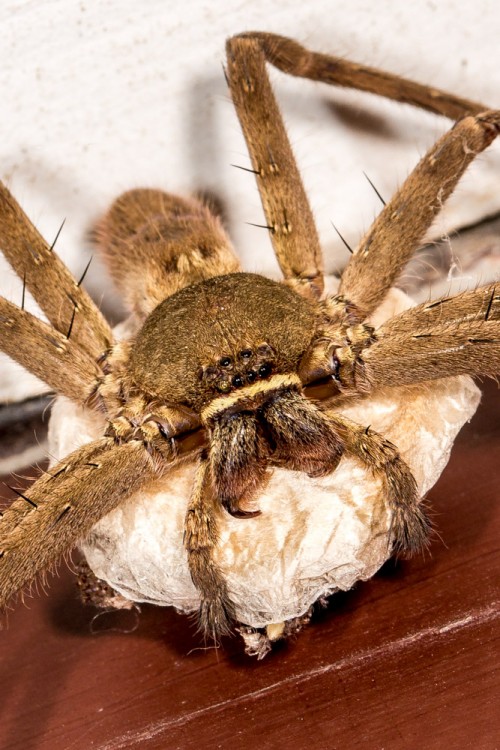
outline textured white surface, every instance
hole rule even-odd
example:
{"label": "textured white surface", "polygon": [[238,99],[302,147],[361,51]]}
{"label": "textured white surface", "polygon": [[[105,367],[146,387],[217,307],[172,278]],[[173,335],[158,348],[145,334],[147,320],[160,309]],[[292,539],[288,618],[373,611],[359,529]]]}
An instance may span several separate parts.
{"label": "textured white surface", "polygon": [[[217,560],[226,577],[239,620],[256,628],[301,616],[317,598],[339,589],[348,591],[356,581],[369,579],[390,555],[390,514],[379,483],[359,462],[345,457],[336,471],[326,477],[312,479],[302,473],[276,469],[256,501],[263,515],[249,519],[236,519],[221,511],[220,538]],[[82,547],[93,571],[128,599],[174,606],[187,612],[196,609],[200,600],[191,580],[182,541],[187,501],[193,488],[194,465],[183,465],[147,487],[102,519]],[[348,417],[385,435],[394,442],[414,473],[422,496],[434,484],[446,464],[457,431],[472,416],[479,402],[479,391],[467,376],[384,392],[342,410]],[[60,397],[53,408],[49,434],[51,456],[60,458],[84,443],[102,435],[103,422]],[[375,324],[408,306],[408,299],[400,292],[393,292],[376,317]]]}
{"label": "textured white surface", "polygon": [[[221,72],[226,36],[253,28],[290,35],[313,48],[379,66],[489,104],[500,106],[499,15],[494,0],[424,2],[321,0],[311,3],[227,0],[223,3],[204,0],[138,3],[134,0],[102,0],[98,3],[55,0],[39,3],[23,0],[4,0],[0,8],[0,22],[2,31],[0,176],[5,179],[44,235],[51,241],[64,217],[67,221],[57,248],[77,276],[82,272],[91,253],[85,236],[92,223],[118,193],[135,185],[152,185],[179,192],[212,187],[227,203],[231,232],[246,269],[274,273],[276,268],[266,233],[244,222],[262,223],[260,204],[252,176],[230,166],[249,162]],[[341,91],[272,73],[320,230],[330,271],[345,261],[345,250],[331,228],[331,219],[353,245],[381,207],[361,171],[365,170],[384,196],[389,197],[417,160],[448,125],[446,120],[362,94]],[[499,207],[500,160],[497,146],[464,180],[444,227],[463,225]],[[33,382],[0,360],[0,400],[25,396],[37,389]],[[94,259],[87,280],[92,291],[108,308],[116,305],[98,261]],[[0,259],[0,293],[18,302],[21,297],[20,285]]]}

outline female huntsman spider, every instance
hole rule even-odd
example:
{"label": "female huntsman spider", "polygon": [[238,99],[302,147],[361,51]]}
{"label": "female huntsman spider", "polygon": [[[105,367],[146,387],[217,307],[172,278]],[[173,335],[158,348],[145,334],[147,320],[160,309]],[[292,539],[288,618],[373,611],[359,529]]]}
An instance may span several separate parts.
{"label": "female huntsman spider", "polygon": [[[408,308],[377,325],[373,317],[468,165],[499,133],[500,113],[440,91],[340,59],[308,51],[294,41],[273,34],[254,32],[232,37],[227,44],[227,81],[249,150],[271,239],[284,279],[280,282],[242,271],[219,217],[200,199],[180,197],[152,189],[135,189],[120,196],[96,226],[95,238],[131,312],[126,339],[119,340],[87,294],[45,242],[4,186],[0,194],[0,231],[3,253],[47,316],[49,324],[0,298],[1,348],[98,425],[92,439],[55,464],[7,509],[0,520],[0,601],[3,605],[77,543],[93,537],[96,523],[112,511],[125,513],[136,495],[158,490],[173,477],[193,478],[189,500],[184,497],[184,526],[176,536],[197,601],[201,630],[217,639],[238,624],[249,633],[273,623],[260,609],[253,619],[242,612],[249,591],[238,594],[231,580],[231,564],[248,566],[256,587],[255,558],[263,571],[275,553],[258,550],[256,541],[245,544],[244,534],[266,525],[265,497],[276,476],[286,476],[313,494],[325,478],[340,477],[346,461],[376,486],[388,520],[381,534],[384,559],[394,552],[413,553],[426,545],[430,527],[415,476],[398,448],[366,419],[358,422],[346,414],[351,405],[362,410],[374,397],[389,392],[430,394],[447,378],[462,375],[495,376],[500,370],[500,295],[493,285]],[[266,70],[266,62],[291,75],[359,89],[413,104],[457,121],[428,152],[385,207],[352,255],[335,292],[325,294],[322,254],[314,222]],[[286,558],[287,544],[300,545],[308,522],[297,522],[280,546]],[[232,561],[221,562],[230,528],[242,530],[232,548]],[[274,633],[286,635],[285,614]],[[326,575],[312,561],[313,577]],[[306,617],[307,606],[295,614]],[[323,594],[336,588],[329,582]]]}

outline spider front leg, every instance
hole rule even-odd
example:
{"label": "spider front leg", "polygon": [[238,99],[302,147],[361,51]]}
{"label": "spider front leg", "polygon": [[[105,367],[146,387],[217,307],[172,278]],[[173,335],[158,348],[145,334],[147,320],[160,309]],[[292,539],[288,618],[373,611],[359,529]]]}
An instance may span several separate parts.
{"label": "spider front leg", "polygon": [[152,481],[157,480],[174,465],[183,459],[196,457],[205,446],[203,432],[180,432],[181,422],[171,428],[171,434],[167,436],[161,422],[166,420],[166,410],[145,420],[127,439],[119,434],[124,422],[110,423],[107,436],[79,448],[47,471],[24,493],[6,509],[0,517],[0,607],[4,607],[11,597],[32,581],[37,573],[53,565],[61,555],[70,551],[91,529],[104,516]]}
{"label": "spider front leg", "polygon": [[448,298],[443,298],[416,306],[390,319],[377,329],[365,323],[344,328],[344,343],[326,337],[315,341],[303,360],[302,376],[306,383],[312,374],[333,377],[342,393],[348,395],[365,394],[384,387],[393,387],[463,374],[495,377],[500,371],[500,289],[496,284]]}
{"label": "spider front leg", "polygon": [[368,427],[363,427],[331,410],[326,410],[331,426],[342,442],[345,453],[361,461],[376,477],[381,479],[384,487],[384,493],[392,513],[391,530],[395,551],[412,554],[427,546],[431,525],[419,502],[419,497],[416,482],[410,469],[400,455],[396,446]]}
{"label": "spider front leg", "polygon": [[48,471],[4,511],[0,521],[0,607],[4,607],[11,597],[32,581],[37,573],[54,564],[62,554],[69,552],[100,518],[158,474],[160,469],[139,441],[118,447],[112,438],[103,438],[78,449]]}

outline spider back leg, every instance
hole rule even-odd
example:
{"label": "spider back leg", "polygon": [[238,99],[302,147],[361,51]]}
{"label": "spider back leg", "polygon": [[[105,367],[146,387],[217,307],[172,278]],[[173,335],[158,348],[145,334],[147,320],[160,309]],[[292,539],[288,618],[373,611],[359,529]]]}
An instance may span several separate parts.
{"label": "spider back leg", "polygon": [[86,350],[80,347],[69,337],[22,309],[0,297],[0,350],[45,382],[51,389],[82,405],[94,393],[104,374],[99,366]]}
{"label": "spider back leg", "polygon": [[163,300],[185,286],[216,276],[239,271],[239,264],[220,219],[211,211],[210,207],[197,198],[183,198],[154,189],[135,189],[122,194],[114,203],[96,227],[95,237],[107,263],[115,282],[122,293],[129,308],[142,320]]}
{"label": "spider back leg", "polygon": [[293,39],[267,32],[251,31],[238,36],[258,42],[267,61],[286,74],[311,80],[368,92],[422,108],[455,120],[467,114],[478,113],[486,109],[482,104],[461,98],[442,90],[420,84],[393,74],[339,57],[309,50]]}

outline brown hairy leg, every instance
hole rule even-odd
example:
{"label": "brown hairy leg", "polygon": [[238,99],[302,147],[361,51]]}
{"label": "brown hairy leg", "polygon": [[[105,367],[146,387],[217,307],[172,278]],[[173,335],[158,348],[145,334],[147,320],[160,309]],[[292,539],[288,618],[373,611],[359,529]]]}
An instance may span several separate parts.
{"label": "brown hairy leg", "polygon": [[[281,116],[274,97],[265,68],[266,61],[288,74],[326,83],[359,89],[411,104],[454,119],[469,114],[478,114],[488,109],[482,105],[394,75],[328,55],[309,51],[296,42],[281,36],[264,32],[249,32],[227,40],[228,83],[246,140],[257,181],[273,245],[285,279],[306,296],[320,296],[323,287],[321,250],[312,215]],[[461,131],[447,141],[455,141],[455,147],[440,142],[398,193],[361,244],[344,274],[341,293],[368,314],[380,303],[464,170],[475,154],[484,148],[495,136],[479,133],[460,147]],[[424,192],[411,211],[402,210],[420,189]],[[403,232],[409,233],[403,248],[399,241]],[[448,154],[452,152],[451,167],[446,166]],[[365,274],[369,248],[369,273]],[[424,191],[430,176],[432,185]],[[469,156],[469,147],[476,152]]]}
{"label": "brown hairy leg", "polygon": [[400,455],[397,448],[390,441],[371,429],[360,425],[332,410],[326,410],[330,426],[342,442],[345,453],[361,461],[376,477],[381,479],[390,509],[393,515],[391,525],[395,551],[400,552],[415,553],[427,545],[431,526],[428,519],[420,505],[416,482],[410,469]]}
{"label": "brown hairy leg", "polygon": [[220,636],[231,633],[231,625],[235,618],[235,613],[224,577],[214,560],[214,554],[218,541],[218,531],[216,502],[209,464],[206,455],[202,455],[198,468],[193,491],[187,510],[185,523],[184,542],[188,557],[188,564],[193,582],[200,594],[199,625],[202,632],[216,640]]}
{"label": "brown hairy leg", "polygon": [[495,377],[500,370],[500,285],[491,285],[449,298],[444,298],[414,307],[392,318],[375,331],[367,326],[359,326],[352,331],[353,339],[350,345],[336,350],[334,357],[337,363],[337,377],[341,389],[346,392],[368,392],[380,387],[397,386],[462,374]]}
{"label": "brown hairy leg", "polygon": [[235,39],[250,39],[258,42],[266,60],[274,66],[287,74],[329,84],[346,87],[368,92],[401,102],[410,104],[453,119],[457,119],[467,114],[476,114],[486,109],[482,104],[465,99],[435,88],[423,85],[387,72],[338,57],[308,50],[295,40],[269,32],[252,31],[236,36]]}
{"label": "brown hairy leg", "polygon": [[203,202],[195,198],[184,198],[153,189],[135,189],[122,194],[114,203],[98,224],[94,234],[113,277],[129,308],[142,320],[164,299],[184,287],[202,280],[240,270],[239,262],[220,220]]}
{"label": "brown hairy leg", "polygon": [[78,449],[48,471],[4,511],[0,521],[0,606],[4,607],[11,597],[34,579],[36,573],[55,563],[59,556],[72,548],[100,518],[149,481],[157,477],[162,471],[162,465],[153,459],[140,441],[118,446],[112,438],[103,438]]}
{"label": "brown hairy leg", "polygon": [[321,249],[313,217],[286,132],[282,117],[273,94],[266,68],[264,51],[258,38],[240,36],[227,40],[227,75],[232,97],[248,147],[260,194],[272,243],[285,280],[299,293],[314,298],[320,297],[323,290],[323,265]]}
{"label": "brown hairy leg", "polygon": [[424,157],[405,181],[400,189],[384,208],[355,251],[342,275],[339,294],[359,308],[358,322],[370,315],[381,302],[418,246],[425,233],[473,159],[493,141],[500,131],[500,111],[488,111],[478,115],[466,117],[455,124]]}
{"label": "brown hairy leg", "polygon": [[94,303],[82,287],[81,282],[77,282],[53,250],[42,237],[5,186],[0,182],[0,238],[3,254],[36,300],[54,328],[87,352],[95,360],[110,347],[113,338],[110,327]]}
{"label": "brown hairy leg", "polygon": [[158,424],[149,421],[144,424],[139,437],[124,441],[115,436],[107,436],[79,448],[47,471],[24,493],[6,509],[0,517],[0,607],[4,606],[15,593],[31,582],[37,573],[53,565],[62,554],[71,550],[101,518],[147,484],[159,478],[179,461],[196,458],[207,444],[203,432],[179,432],[161,440],[158,436]]}
{"label": "brown hairy leg", "polygon": [[84,404],[94,391],[103,375],[102,370],[91,356],[74,342],[72,338],[68,337],[34,316],[0,297],[0,320],[1,330],[0,347],[2,351],[45,382],[50,388],[80,404]]}

